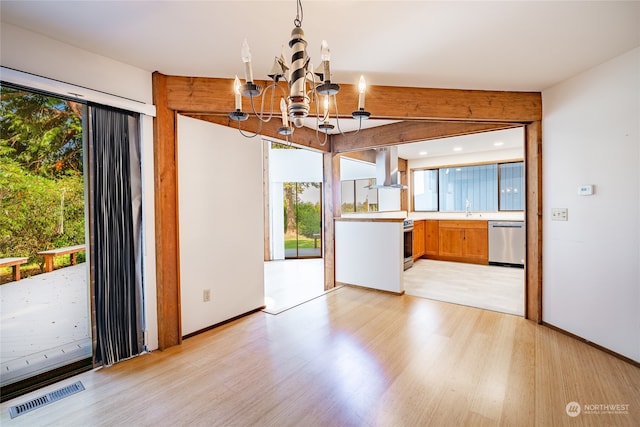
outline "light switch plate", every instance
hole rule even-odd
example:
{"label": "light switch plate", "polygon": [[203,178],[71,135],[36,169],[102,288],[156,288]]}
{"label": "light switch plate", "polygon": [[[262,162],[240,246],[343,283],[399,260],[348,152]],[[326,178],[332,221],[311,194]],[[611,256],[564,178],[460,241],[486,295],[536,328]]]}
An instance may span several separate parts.
{"label": "light switch plate", "polygon": [[566,208],[552,208],[551,211],[551,219],[554,221],[567,221],[568,219],[568,209]]}

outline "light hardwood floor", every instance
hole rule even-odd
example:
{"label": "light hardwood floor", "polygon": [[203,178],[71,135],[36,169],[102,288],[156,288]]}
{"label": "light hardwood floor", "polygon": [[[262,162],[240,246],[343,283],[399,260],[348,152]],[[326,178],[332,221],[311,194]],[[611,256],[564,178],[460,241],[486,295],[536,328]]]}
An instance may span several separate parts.
{"label": "light hardwood floor", "polygon": [[413,267],[404,272],[404,278],[405,292],[410,295],[491,310],[514,315],[524,316],[524,269],[509,267],[482,265],[454,262],[419,259],[414,263]]}
{"label": "light hardwood floor", "polygon": [[300,259],[268,261],[264,263],[265,293],[265,313],[277,314],[285,310],[324,294],[324,261],[321,257],[313,259]]}
{"label": "light hardwood floor", "polygon": [[[274,316],[259,312],[184,341],[182,345],[162,352],[158,351],[103,369],[89,372],[1,405],[1,425],[6,427],[26,425],[173,426],[425,426],[492,425],[527,426],[599,425],[640,426],[640,369],[560,333],[515,316],[408,296],[399,296],[352,287],[344,287]],[[80,379],[86,390],[10,421],[8,407]],[[583,405],[611,404],[628,405],[627,414],[581,414],[573,419],[566,414],[566,405],[573,401]]]}

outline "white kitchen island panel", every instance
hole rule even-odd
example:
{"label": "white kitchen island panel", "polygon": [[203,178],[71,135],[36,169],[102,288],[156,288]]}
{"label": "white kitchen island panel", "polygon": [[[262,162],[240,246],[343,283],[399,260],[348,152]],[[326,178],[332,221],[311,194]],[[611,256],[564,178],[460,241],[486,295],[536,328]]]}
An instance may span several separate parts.
{"label": "white kitchen island panel", "polygon": [[377,219],[335,218],[335,274],[336,282],[386,291],[400,294],[404,293],[403,273],[404,269],[403,262],[404,245],[403,236],[403,219]]}

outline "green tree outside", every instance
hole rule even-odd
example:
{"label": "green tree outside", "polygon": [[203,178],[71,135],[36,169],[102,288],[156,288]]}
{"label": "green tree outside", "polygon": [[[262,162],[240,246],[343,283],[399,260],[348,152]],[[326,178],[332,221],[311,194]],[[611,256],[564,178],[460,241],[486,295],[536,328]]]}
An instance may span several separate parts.
{"label": "green tree outside", "polygon": [[84,211],[84,188],[82,156],[82,104],[2,85],[0,92],[0,257],[28,256],[30,261],[43,262],[36,252],[59,247],[80,244],[85,242]]}

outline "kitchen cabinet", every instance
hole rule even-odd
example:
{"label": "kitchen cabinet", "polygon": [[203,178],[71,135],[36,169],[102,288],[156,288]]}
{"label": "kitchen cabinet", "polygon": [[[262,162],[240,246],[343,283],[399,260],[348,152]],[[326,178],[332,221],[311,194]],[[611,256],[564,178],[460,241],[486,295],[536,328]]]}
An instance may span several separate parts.
{"label": "kitchen cabinet", "polygon": [[414,220],[413,241],[413,256],[414,260],[421,258],[425,253],[425,220]]}
{"label": "kitchen cabinet", "polygon": [[437,259],[482,264],[488,264],[488,234],[487,221],[477,220],[440,220],[438,226],[438,254],[429,257]]}
{"label": "kitchen cabinet", "polygon": [[439,251],[439,220],[425,220],[425,255],[429,256],[432,255],[438,255]]}

